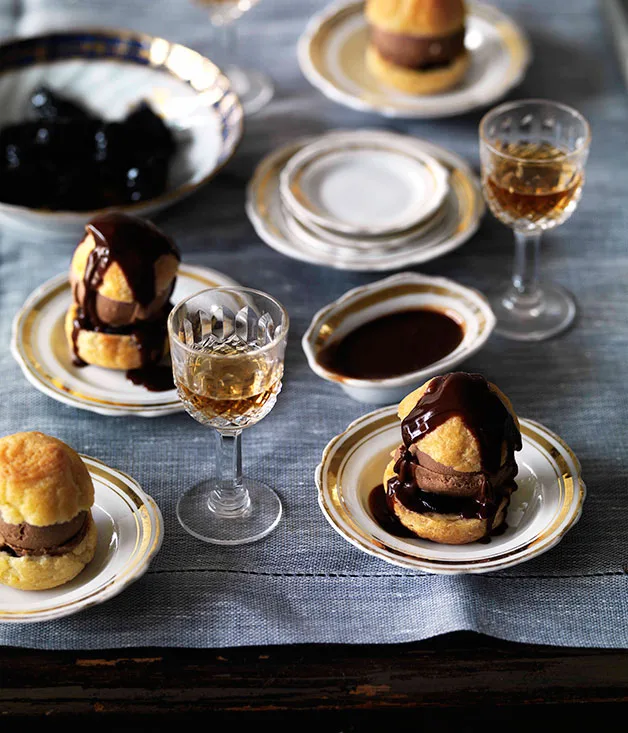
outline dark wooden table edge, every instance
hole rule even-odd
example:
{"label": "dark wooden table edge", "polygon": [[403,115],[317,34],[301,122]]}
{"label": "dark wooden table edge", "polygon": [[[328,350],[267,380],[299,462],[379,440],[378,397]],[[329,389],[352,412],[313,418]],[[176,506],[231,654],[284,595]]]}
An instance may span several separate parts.
{"label": "dark wooden table edge", "polygon": [[232,721],[254,720],[306,724],[319,720],[345,721],[341,727],[367,730],[382,719],[403,721],[418,716],[439,723],[463,715],[469,726],[474,716],[481,715],[483,720],[542,715],[546,723],[550,714],[583,722],[584,705],[593,717],[603,710],[628,709],[628,650],[531,645],[505,641],[472,632],[456,632],[419,642],[390,645],[297,645],[208,649],[141,647],[83,651],[46,651],[9,647],[0,648],[0,720],[40,717],[57,720],[91,717],[100,720],[131,722],[152,721],[150,729],[206,713]]}

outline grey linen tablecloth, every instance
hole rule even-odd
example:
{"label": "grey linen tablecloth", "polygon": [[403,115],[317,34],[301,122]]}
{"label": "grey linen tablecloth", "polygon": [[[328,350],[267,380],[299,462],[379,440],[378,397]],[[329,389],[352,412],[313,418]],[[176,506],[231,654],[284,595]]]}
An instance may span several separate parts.
{"label": "grey linen tablecloth", "polygon": [[[628,352],[626,101],[619,72],[595,0],[505,0],[498,4],[521,22],[530,35],[536,57],[524,84],[510,96],[555,98],[578,107],[591,121],[594,139],[581,206],[570,221],[546,237],[542,271],[576,293],[581,310],[574,328],[559,338],[540,344],[511,343],[496,336],[464,366],[494,380],[511,398],[520,415],[540,421],[561,435],[580,457],[589,493],[581,521],[556,548],[536,559],[506,571],[480,576],[431,576],[401,569],[361,553],[333,532],[318,508],[313,473],[326,442],[367,409],[309,371],[299,341],[315,311],[350,288],[379,278],[375,275],[339,272],[299,263],[278,255],[258,240],[244,214],[244,187],[263,154],[297,136],[336,127],[374,126],[409,132],[447,146],[478,165],[477,128],[481,112],[452,119],[408,122],[390,121],[338,107],[309,86],[296,66],[295,43],[308,18],[323,6],[321,0],[265,0],[240,22],[245,60],[273,75],[278,94],[267,110],[248,121],[242,146],[228,168],[205,189],[155,220],[179,242],[185,261],[216,267],[244,284],[268,291],[285,303],[292,317],[284,390],[272,414],[244,435],[245,473],[275,485],[286,511],[279,527],[260,543],[228,550],[194,540],[181,529],[175,517],[176,500],[186,488],[213,470],[214,436],[184,414],[157,419],[107,418],[64,406],[32,389],[9,354],[10,320],[33,288],[66,268],[75,242],[48,247],[3,233],[0,266],[0,433],[37,429],[59,437],[77,448],[133,475],[158,502],[165,518],[165,539],[160,553],[144,578],[105,604],[52,623],[0,626],[2,644],[55,649],[154,645],[201,647],[309,642],[376,643],[411,641],[467,628],[511,640],[559,645],[628,647],[628,450],[625,431],[628,412],[624,369]],[[217,45],[203,11],[180,0],[93,0],[75,3],[30,0],[23,5],[14,32],[28,34],[48,28],[95,23],[136,28],[191,45],[220,62]],[[460,250],[420,268],[422,272],[445,275],[486,291],[509,274],[513,252],[510,232],[487,215],[478,234]],[[3,28],[12,12],[14,3],[3,4]]]}

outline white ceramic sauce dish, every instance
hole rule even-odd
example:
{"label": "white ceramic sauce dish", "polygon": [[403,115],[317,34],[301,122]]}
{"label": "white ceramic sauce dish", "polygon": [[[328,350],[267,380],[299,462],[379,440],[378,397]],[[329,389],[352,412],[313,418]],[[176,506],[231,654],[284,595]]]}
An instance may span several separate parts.
{"label": "white ceramic sauce dish", "polygon": [[[446,278],[428,276],[417,273],[406,272],[351,290],[316,313],[302,340],[302,346],[310,367],[321,378],[338,384],[353,399],[363,403],[382,404],[395,403],[433,376],[451,371],[482,348],[494,329],[495,317],[486,298],[479,292]],[[413,309],[430,309],[440,311],[460,324],[463,331],[463,338],[454,350],[441,359],[417,371],[389,378],[367,379],[348,377],[329,370],[318,358],[323,348],[340,340],[356,328],[377,318],[393,313]]]}

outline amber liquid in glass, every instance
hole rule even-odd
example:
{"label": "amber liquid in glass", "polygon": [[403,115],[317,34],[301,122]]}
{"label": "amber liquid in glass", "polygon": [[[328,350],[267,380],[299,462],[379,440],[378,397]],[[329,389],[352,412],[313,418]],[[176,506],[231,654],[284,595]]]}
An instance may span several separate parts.
{"label": "amber liquid in glass", "polygon": [[[244,428],[257,422],[265,416],[275,404],[276,397],[280,391],[283,374],[283,363],[268,358],[264,351],[256,355],[257,347],[234,338],[216,343],[215,352],[219,357],[212,358],[210,349],[205,348],[197,358],[189,360],[181,373],[175,364],[175,379],[180,396],[189,411],[199,422],[226,429],[230,427]],[[235,357],[226,359],[221,356]]]}
{"label": "amber liquid in glass", "polygon": [[527,144],[516,143],[495,145],[500,152],[517,158],[517,160],[493,154],[484,183],[488,201],[494,214],[507,225],[523,222],[543,228],[550,228],[562,222],[573,209],[579,196],[583,182],[583,176],[576,166],[565,157],[565,152],[547,143]]}
{"label": "amber liquid in glass", "polygon": [[201,422],[208,422],[218,418],[235,423],[244,428],[244,421],[248,424],[256,422],[267,413],[270,401],[278,394],[281,384],[281,379],[272,382],[262,391],[255,394],[245,396],[243,391],[240,396],[236,394],[229,398],[212,396],[211,387],[207,392],[200,394],[192,391],[184,385],[178,385],[182,398],[190,410],[194,412],[197,420]]}

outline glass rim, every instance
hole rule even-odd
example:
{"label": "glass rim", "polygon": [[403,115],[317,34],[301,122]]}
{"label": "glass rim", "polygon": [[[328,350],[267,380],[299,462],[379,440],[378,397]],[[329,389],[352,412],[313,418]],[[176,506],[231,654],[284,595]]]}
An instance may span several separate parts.
{"label": "glass rim", "polygon": [[180,301],[172,308],[167,321],[168,334],[180,346],[187,351],[201,357],[205,352],[193,348],[179,338],[178,334],[174,333],[173,322],[175,313],[183,306],[194,298],[209,292],[235,292],[255,295],[264,297],[276,305],[282,313],[284,322],[279,335],[275,335],[271,341],[255,351],[231,354],[222,354],[214,352],[206,352],[206,356],[216,359],[241,359],[253,354],[257,355],[270,350],[287,338],[290,322],[288,311],[276,298],[263,291],[251,288],[241,287],[235,285],[206,288],[190,295]]}
{"label": "glass rim", "polygon": [[[537,98],[528,98],[504,103],[493,108],[484,114],[480,121],[479,132],[481,142],[493,153],[505,159],[530,164],[549,164],[581,154],[590,146],[592,136],[590,124],[583,114],[574,108],[566,104],[547,99]],[[488,119],[492,116],[528,104],[551,105],[571,114],[581,122],[585,131],[583,142],[573,151],[563,153],[559,156],[550,160],[545,159],[525,158],[509,154],[499,150],[489,142],[485,134],[485,129]]]}

